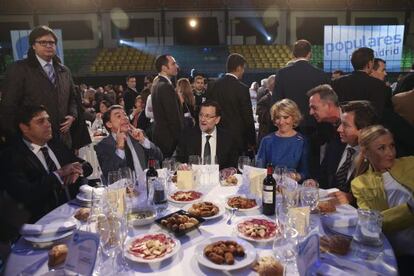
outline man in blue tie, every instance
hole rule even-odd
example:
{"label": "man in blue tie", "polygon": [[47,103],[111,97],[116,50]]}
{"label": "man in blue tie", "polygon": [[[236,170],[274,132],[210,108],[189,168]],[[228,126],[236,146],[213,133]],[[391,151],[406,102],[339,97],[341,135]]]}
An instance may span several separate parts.
{"label": "man in blue tie", "polygon": [[70,132],[72,125],[78,117],[77,107],[75,99],[75,89],[70,70],[62,64],[57,54],[56,47],[58,40],[56,35],[53,30],[46,26],[38,26],[33,29],[29,36],[29,49],[26,59],[17,61],[9,67],[6,74],[1,105],[2,128],[9,140],[16,134],[16,130],[12,124],[14,120],[16,110],[23,105],[31,104],[40,105],[44,105],[48,112],[52,126],[54,137],[58,137],[69,146],[72,144]]}

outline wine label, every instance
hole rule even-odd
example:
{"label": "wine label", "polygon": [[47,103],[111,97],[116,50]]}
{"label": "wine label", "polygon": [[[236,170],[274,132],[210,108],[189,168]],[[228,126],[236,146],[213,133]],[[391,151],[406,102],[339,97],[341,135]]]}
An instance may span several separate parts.
{"label": "wine label", "polygon": [[263,193],[263,203],[268,204],[273,204],[274,202],[273,195],[273,191],[271,192],[264,190]]}

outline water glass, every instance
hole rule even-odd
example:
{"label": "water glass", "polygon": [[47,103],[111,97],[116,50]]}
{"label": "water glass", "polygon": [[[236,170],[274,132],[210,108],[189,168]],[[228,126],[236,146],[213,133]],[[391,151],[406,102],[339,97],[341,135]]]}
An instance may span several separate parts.
{"label": "water glass", "polygon": [[280,186],[281,188],[282,196],[283,200],[283,204],[286,209],[288,209],[292,207],[297,207],[299,198],[299,190],[297,182],[291,179],[286,179],[286,181]]}
{"label": "water glass", "polygon": [[108,176],[107,185],[109,186],[117,182],[121,179],[121,175],[119,170],[115,170],[117,171],[110,171],[108,172]]}
{"label": "water glass", "polygon": [[148,203],[153,206],[154,206],[157,212],[161,214],[165,211],[168,206],[167,199],[168,190],[166,178],[158,177],[153,179],[152,183],[149,187]]}
{"label": "water glass", "polygon": [[301,198],[301,202],[302,206],[309,206],[311,211],[315,211],[319,201],[319,186],[318,182],[312,179],[308,179],[303,182],[302,187],[300,192]]}
{"label": "water glass", "polygon": [[297,249],[298,239],[298,231],[294,228],[288,225],[284,225],[283,229],[281,234],[277,236],[273,243],[273,253],[276,259],[285,264],[288,263],[292,263],[296,262]]}
{"label": "water glass", "polygon": [[251,161],[249,157],[247,156],[240,156],[238,160],[238,168],[241,173],[243,173],[244,166],[246,165],[250,166],[251,165]]}
{"label": "water glass", "polygon": [[382,223],[383,219],[382,215],[379,211],[371,209],[372,210],[366,209],[358,209],[358,221],[356,229],[353,236],[354,240],[362,244],[370,246],[382,246],[382,241],[380,236],[382,229]]}

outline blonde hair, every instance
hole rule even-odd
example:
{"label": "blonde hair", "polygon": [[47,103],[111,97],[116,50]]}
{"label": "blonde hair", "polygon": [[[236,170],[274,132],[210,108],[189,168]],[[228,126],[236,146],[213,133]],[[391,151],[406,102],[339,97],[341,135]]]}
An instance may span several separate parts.
{"label": "blonde hair", "polygon": [[182,93],[184,100],[184,102],[192,106],[195,106],[195,98],[193,94],[192,89],[190,82],[188,78],[180,78],[177,82],[177,92]]}
{"label": "blonde hair", "polygon": [[277,116],[281,113],[283,112],[292,117],[293,121],[293,127],[297,127],[302,119],[302,115],[296,103],[293,101],[289,99],[282,99],[274,104],[271,108],[270,112],[272,121],[273,122],[275,121]]}
{"label": "blonde hair", "polygon": [[380,137],[388,134],[392,136],[392,133],[387,129],[381,125],[372,125],[361,130],[358,139],[359,145],[361,149],[358,155],[355,159],[356,176],[360,175],[364,173],[368,170],[369,165],[369,161],[365,157],[363,152],[367,152],[366,151],[371,143]]}

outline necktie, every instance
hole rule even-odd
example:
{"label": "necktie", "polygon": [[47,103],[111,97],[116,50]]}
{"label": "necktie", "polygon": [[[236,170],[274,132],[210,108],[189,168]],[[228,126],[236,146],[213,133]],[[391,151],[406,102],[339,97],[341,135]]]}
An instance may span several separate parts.
{"label": "necktie", "polygon": [[49,172],[51,173],[57,170],[56,164],[54,162],[51,158],[48,152],[48,148],[46,147],[42,147],[41,150],[45,159]]}
{"label": "necktie", "polygon": [[55,75],[53,67],[50,63],[48,63],[43,67],[45,67],[47,75],[50,81],[54,84],[55,84]]}
{"label": "necktie", "polygon": [[349,187],[346,186],[346,182],[348,174],[348,172],[352,164],[352,158],[355,153],[355,149],[348,147],[347,149],[347,153],[345,161],[336,173],[337,187],[339,189],[342,191],[347,192],[349,191]]}
{"label": "necktie", "polygon": [[125,148],[124,146],[126,160],[127,166],[133,171],[135,171],[133,160],[132,154],[127,142],[125,142]]}
{"label": "necktie", "polygon": [[211,135],[207,135],[206,138],[206,142],[204,148],[204,152],[203,156],[205,164],[207,162],[209,162],[210,164],[211,160],[211,149],[210,145],[209,140],[212,136]]}

